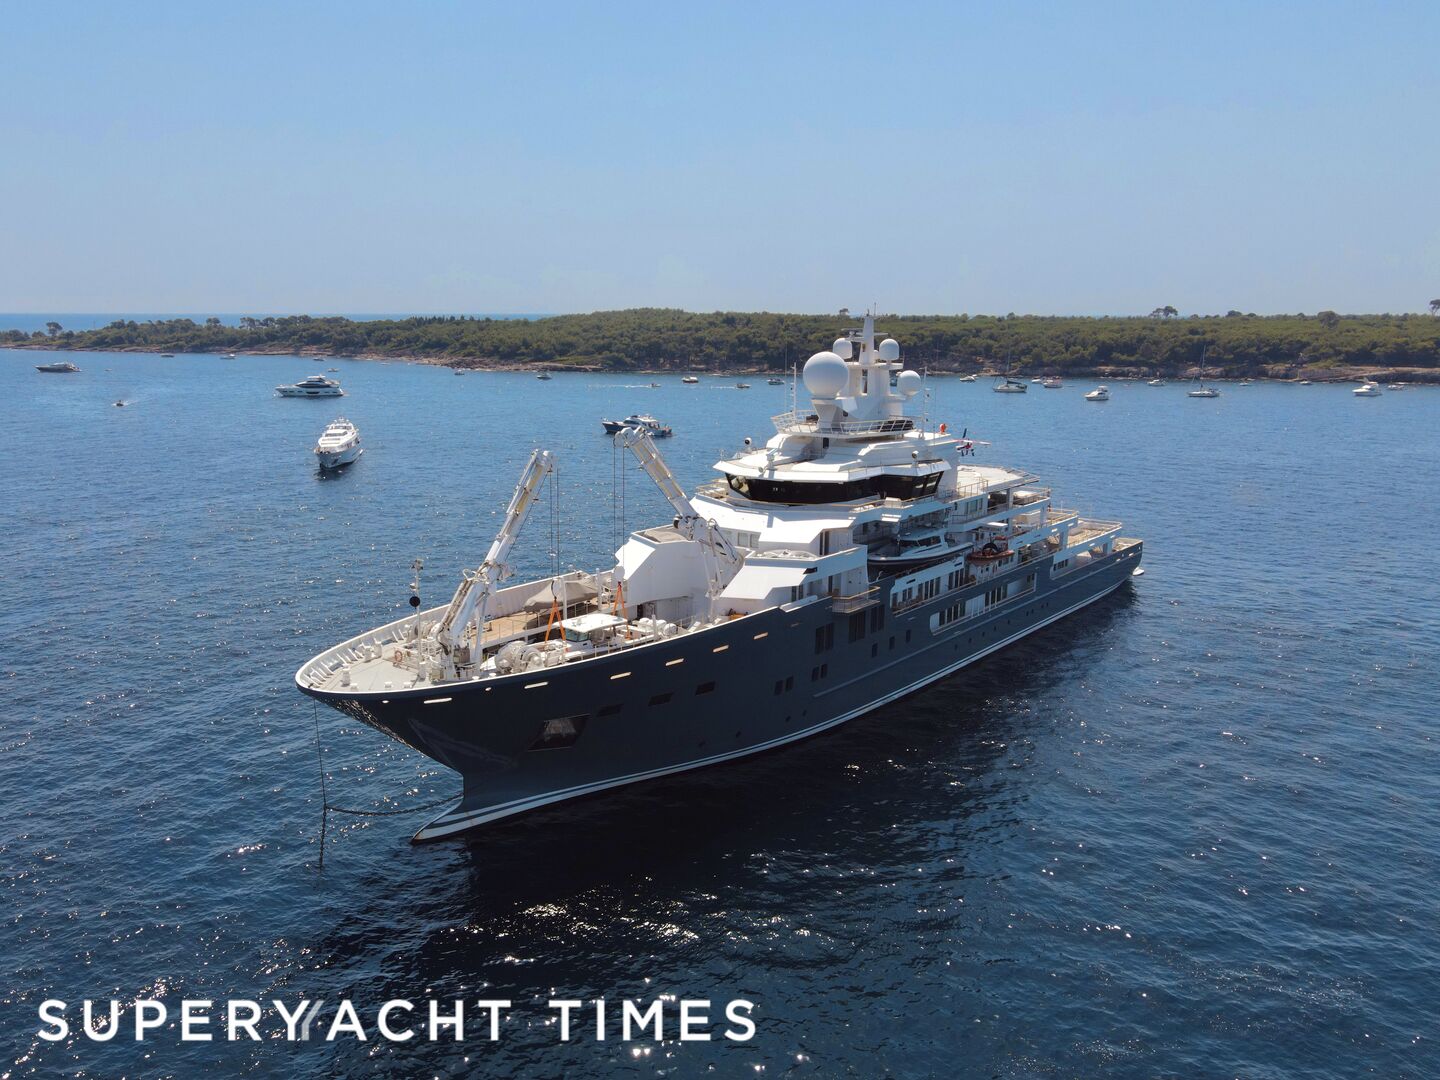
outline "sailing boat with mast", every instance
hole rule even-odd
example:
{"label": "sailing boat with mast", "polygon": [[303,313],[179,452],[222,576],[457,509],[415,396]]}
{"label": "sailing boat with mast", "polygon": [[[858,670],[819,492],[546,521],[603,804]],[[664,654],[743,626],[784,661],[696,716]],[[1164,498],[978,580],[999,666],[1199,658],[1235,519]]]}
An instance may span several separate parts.
{"label": "sailing boat with mast", "polygon": [[1187,396],[1194,398],[1215,398],[1220,396],[1220,391],[1214,387],[1208,386],[1204,383],[1205,361],[1208,351],[1208,345],[1206,345],[1202,353],[1199,375],[1197,377],[1197,387],[1189,391]]}
{"label": "sailing boat with mast", "polygon": [[1006,373],[1001,381],[993,385],[992,390],[999,393],[1026,393],[1028,389],[1027,383],[1014,377],[1013,367],[1011,363],[1009,350],[1007,348],[1006,367]]}

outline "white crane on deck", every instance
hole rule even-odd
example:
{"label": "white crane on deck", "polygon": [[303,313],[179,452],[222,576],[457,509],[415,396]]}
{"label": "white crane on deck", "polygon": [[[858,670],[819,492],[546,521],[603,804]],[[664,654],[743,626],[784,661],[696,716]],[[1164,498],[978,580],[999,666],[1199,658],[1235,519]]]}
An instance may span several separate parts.
{"label": "white crane on deck", "polygon": [[701,517],[664,461],[648,433],[639,427],[625,427],[615,434],[614,440],[631,450],[643,468],[676,512],[675,528],[685,539],[698,542],[707,556],[708,594],[713,602],[723,588],[727,570],[733,573],[744,559],[713,520]]}
{"label": "white crane on deck", "polygon": [[543,481],[554,470],[555,458],[551,451],[538,449],[531,454],[506,510],[504,520],[481,565],[474,571],[464,570],[461,583],[436,627],[435,638],[442,652],[446,679],[454,676],[456,667],[469,663],[469,657],[463,654],[464,640],[469,627],[474,624],[477,654],[484,629],[486,607],[496,586],[513,572],[504,560],[518,537]]}

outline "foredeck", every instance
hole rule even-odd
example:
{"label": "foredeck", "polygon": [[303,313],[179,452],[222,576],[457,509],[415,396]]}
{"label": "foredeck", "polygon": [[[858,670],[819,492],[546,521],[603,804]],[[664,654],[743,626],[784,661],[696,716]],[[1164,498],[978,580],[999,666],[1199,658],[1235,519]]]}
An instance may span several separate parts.
{"label": "foredeck", "polygon": [[[370,694],[430,687],[437,689],[512,675],[536,674],[540,678],[546,670],[679,636],[697,633],[732,620],[730,616],[708,620],[699,617],[683,624],[658,623],[650,618],[626,618],[599,641],[574,642],[563,640],[559,617],[549,612],[522,611],[486,620],[482,642],[485,658],[481,665],[458,678],[444,679],[435,662],[414,652],[415,645],[428,639],[446,609],[436,608],[398,620],[357,636],[311,659],[296,675],[297,683],[306,688],[329,693]],[[528,649],[524,666],[500,671],[494,664],[497,648],[511,644]],[[566,620],[602,610],[600,605],[589,601],[569,605],[564,612]]]}

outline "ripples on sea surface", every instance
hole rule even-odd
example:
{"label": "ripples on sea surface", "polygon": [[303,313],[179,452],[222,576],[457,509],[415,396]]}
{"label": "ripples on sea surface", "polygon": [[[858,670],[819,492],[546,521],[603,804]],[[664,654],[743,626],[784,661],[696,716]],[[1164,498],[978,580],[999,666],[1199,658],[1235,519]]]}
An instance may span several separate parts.
{"label": "ripples on sea surface", "polygon": [[[6,510],[0,669],[6,689],[0,768],[7,968],[0,1008],[0,1074],[104,1076],[254,1072],[699,1075],[1051,1075],[1435,1076],[1439,1071],[1435,713],[1440,390],[1418,389],[1357,401],[1347,387],[1227,386],[1218,401],[1187,400],[1182,385],[1113,384],[1110,403],[1083,403],[1081,385],[1013,397],[934,378],[932,414],[993,443],[977,459],[1034,469],[1064,504],[1121,520],[1146,542],[1145,575],[1107,600],[944,682],[823,737],[754,760],[570,803],[459,843],[410,847],[419,818],[332,818],[324,874],[315,873],[320,811],[312,706],[291,685],[304,658],[403,609],[413,557],[425,557],[424,600],[440,604],[488,544],[528,449],[542,443],[561,455],[564,562],[607,565],[615,528],[611,454],[598,418],[651,410],[678,431],[662,450],[687,488],[788,403],[790,388],[619,376],[483,374],[382,362],[334,362],[350,395],[339,401],[278,400],[270,388],[325,367],[297,359],[74,354],[81,376],[39,375],[45,353],[0,351]],[[499,1044],[216,1043],[39,1041],[35,1009],[43,999],[304,997],[376,1007],[387,998],[509,997],[516,1003]],[[559,1043],[543,1003],[551,997],[649,1000],[659,994],[757,1002],[752,1043]],[[333,803],[373,808],[413,806],[456,790],[452,774],[327,710],[320,716]],[[318,477],[309,450],[325,422],[342,412],[361,427],[368,452],[343,476]],[[628,465],[626,523],[633,529],[671,516],[642,474]],[[543,508],[525,535],[522,573],[547,571]]]}

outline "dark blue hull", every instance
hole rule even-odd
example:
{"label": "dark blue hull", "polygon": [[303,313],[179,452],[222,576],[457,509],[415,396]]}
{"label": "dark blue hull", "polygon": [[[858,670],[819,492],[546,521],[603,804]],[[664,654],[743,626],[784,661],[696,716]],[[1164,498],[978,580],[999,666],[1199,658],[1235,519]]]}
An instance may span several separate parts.
{"label": "dark blue hull", "polygon": [[[416,840],[436,839],[564,799],[758,753],[826,730],[923,687],[1097,600],[1127,581],[1141,559],[1141,542],[1127,541],[1106,558],[1052,578],[1048,564],[1021,564],[1003,576],[940,595],[899,612],[891,610],[888,582],[882,582],[873,607],[840,612],[829,597],[811,599],[735,619],[727,624],[564,667],[430,689],[361,695],[306,689],[313,696],[459,772],[465,788],[458,804],[419,831]],[[968,618],[943,623],[943,612],[1004,582],[1032,576],[1034,588]]]}

